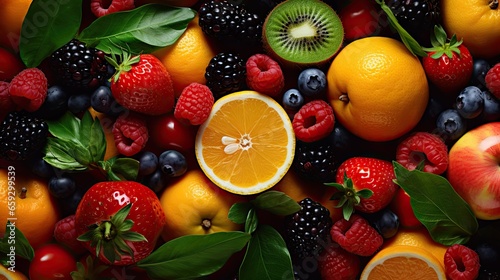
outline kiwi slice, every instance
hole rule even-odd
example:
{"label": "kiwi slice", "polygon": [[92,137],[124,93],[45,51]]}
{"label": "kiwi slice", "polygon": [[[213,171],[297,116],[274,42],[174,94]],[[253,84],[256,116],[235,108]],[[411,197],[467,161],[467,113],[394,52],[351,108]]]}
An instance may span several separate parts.
{"label": "kiwi slice", "polygon": [[297,64],[300,66],[318,66],[323,64],[330,60],[339,50],[343,42],[344,36],[344,30],[340,19],[331,6],[319,0],[288,0],[277,5],[267,16],[263,26],[263,41],[264,47],[268,54],[284,64]]}

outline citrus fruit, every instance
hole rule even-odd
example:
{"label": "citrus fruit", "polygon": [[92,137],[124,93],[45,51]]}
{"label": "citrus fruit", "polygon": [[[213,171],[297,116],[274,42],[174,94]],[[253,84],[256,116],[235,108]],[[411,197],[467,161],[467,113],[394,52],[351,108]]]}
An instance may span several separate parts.
{"label": "citrus fruit", "polygon": [[160,196],[160,201],[166,217],[166,224],[162,232],[162,237],[165,241],[185,235],[196,234],[205,234],[223,231],[241,230],[241,225],[234,223],[228,219],[228,213],[230,208],[234,203],[244,201],[245,197],[233,194],[223,190],[214,184],[198,169],[193,169],[188,171],[181,177],[166,188]]}
{"label": "citrus fruit", "polygon": [[444,269],[434,255],[422,248],[414,246],[400,245],[388,247],[381,250],[372,257],[363,270],[360,279],[365,280],[399,279],[414,280],[419,280],[424,279],[429,280],[433,279],[446,280]]}
{"label": "citrus fruit", "polygon": [[3,265],[0,265],[0,280],[28,280],[28,278],[21,272],[17,269],[17,268],[12,271],[8,270],[8,268]]}
{"label": "citrus fruit", "polygon": [[[17,167],[12,166],[8,169],[4,168],[0,169],[0,222],[5,223],[9,218],[25,236],[33,248],[35,248],[48,242],[52,239],[55,224],[59,219],[59,212],[55,201],[49,193],[47,182]],[[3,236],[5,232],[5,224],[0,227],[0,236]]]}
{"label": "citrus fruit", "polygon": [[327,72],[328,96],[335,113],[336,119],[347,129],[354,134],[368,141],[387,141],[395,139],[405,134],[415,127],[423,115],[429,98],[428,84],[424,70],[418,58],[412,55],[406,47],[401,42],[391,38],[374,36],[363,38],[352,42],[342,49],[332,62]]}
{"label": "citrus fruit", "polygon": [[484,0],[465,0],[461,1],[449,0],[443,0],[441,3],[441,14],[444,27],[449,36],[456,34],[458,40],[463,39],[465,45],[469,50],[474,58],[491,58],[500,54],[500,21],[500,11],[499,2],[495,0],[486,1]]}
{"label": "citrus fruit", "polygon": [[280,104],[269,96],[253,91],[241,91],[226,95],[216,101],[208,118],[199,128],[195,142],[195,152],[197,160],[202,170],[215,184],[229,192],[246,195],[258,193],[273,187],[286,173],[290,167],[293,160],[295,147],[295,138],[291,122],[287,114]]}
{"label": "citrus fruit", "polygon": [[178,97],[186,86],[193,82],[204,84],[206,83],[205,75],[205,71],[210,61],[217,53],[215,48],[210,42],[208,38],[203,32],[198,23],[198,15],[188,25],[187,29],[173,45],[162,48],[152,53],[163,63],[167,69],[172,79],[176,97]]}
{"label": "citrus fruit", "polygon": [[0,45],[1,45],[8,49],[17,51],[18,47],[21,29],[24,18],[26,15],[32,0],[4,0],[1,2],[0,17]]}

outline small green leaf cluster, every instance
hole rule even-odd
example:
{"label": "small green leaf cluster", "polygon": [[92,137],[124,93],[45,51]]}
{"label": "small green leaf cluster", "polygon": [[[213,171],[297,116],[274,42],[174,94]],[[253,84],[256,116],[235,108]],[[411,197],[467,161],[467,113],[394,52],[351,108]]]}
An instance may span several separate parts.
{"label": "small green leaf cluster", "polygon": [[[182,7],[176,7],[158,4],[144,4],[132,10],[116,13],[112,13],[97,19],[79,33],[82,19],[82,0],[60,1],[52,1],[49,6],[45,0],[33,0],[23,21],[19,45],[21,59],[27,67],[37,67],[43,60],[72,39],[76,38],[90,47],[94,47],[106,53],[120,54],[125,51],[136,54],[143,53],[150,53],[159,48],[171,45],[180,37],[187,28],[188,23],[195,17],[195,11],[190,8]],[[45,16],[43,22],[39,20],[41,14]]]}
{"label": "small green leaf cluster", "polygon": [[187,235],[166,242],[147,257],[137,263],[137,267],[145,270],[151,279],[194,279],[208,276],[221,268],[233,254],[241,250],[246,246],[245,254],[239,269],[239,279],[248,280],[282,279],[283,275],[293,275],[291,258],[284,240],[279,233],[271,226],[258,223],[257,210],[263,210],[276,215],[290,215],[300,210],[300,205],[286,194],[276,191],[267,191],[247,202],[236,203],[229,209],[228,218],[236,223],[245,225],[245,231],[218,232],[200,235]]}
{"label": "small green leaf cluster", "polygon": [[108,179],[113,180],[136,180],[139,168],[139,162],[131,158],[121,158],[117,157],[109,159],[105,161],[104,157],[106,149],[106,140],[99,118],[93,119],[89,111],[86,111],[80,119],[68,111],[63,116],[55,120],[47,120],[49,131],[52,137],[48,137],[46,145],[44,149],[44,160],[49,164],[61,170],[77,172],[85,171],[98,168],[107,174]]}

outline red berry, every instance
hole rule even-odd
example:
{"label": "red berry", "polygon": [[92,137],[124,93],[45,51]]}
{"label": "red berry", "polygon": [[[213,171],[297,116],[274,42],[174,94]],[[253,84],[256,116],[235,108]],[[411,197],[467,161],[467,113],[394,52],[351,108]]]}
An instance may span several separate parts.
{"label": "red berry", "polygon": [[250,56],[246,63],[246,70],[247,74],[246,81],[249,88],[272,97],[278,97],[284,87],[284,76],[280,65],[270,57],[264,54],[257,54]]}
{"label": "red berry", "polygon": [[335,119],[332,107],[328,103],[323,100],[313,100],[303,105],[294,117],[292,123],[295,135],[298,139],[304,142],[313,142],[322,139],[331,133],[334,129]]}
{"label": "red berry", "polygon": [[371,226],[368,221],[361,216],[353,213],[349,220],[341,219],[334,223],[330,231],[333,242],[334,241],[347,251],[360,256],[371,256],[383,245],[383,237],[378,233],[376,229]]}
{"label": "red berry", "polygon": [[124,114],[117,118],[113,126],[112,132],[114,136],[114,140],[119,153],[126,156],[131,156],[136,154],[142,150],[145,147],[149,137],[148,130],[146,126],[146,122],[140,117],[134,114]]}
{"label": "red berry", "polygon": [[492,67],[487,73],[485,77],[485,79],[486,85],[488,89],[496,98],[500,98],[500,63],[498,63]]}
{"label": "red berry", "polygon": [[0,81],[0,123],[7,114],[15,109],[15,105],[12,100],[10,96],[8,88],[9,88],[9,83],[4,81]]}
{"label": "red berry", "polygon": [[83,254],[86,250],[81,242],[77,240],[77,235],[75,227],[75,215],[70,215],[60,220],[55,224],[54,235],[55,240],[60,243],[66,246],[73,252],[76,254]]}
{"label": "red berry", "polygon": [[361,268],[360,263],[360,257],[347,251],[342,248],[337,244],[333,244],[322,252],[321,258],[319,260],[319,268],[321,275],[321,279],[326,280],[354,280],[359,273]]}
{"label": "red berry", "polygon": [[212,107],[214,103],[214,97],[211,91],[208,86],[202,84],[196,83],[192,83],[184,88],[181,94],[178,99],[174,112],[174,116],[180,121],[184,123],[189,123],[192,125],[199,125],[206,121],[211,111]]}
{"label": "red berry", "polygon": [[480,266],[480,262],[478,254],[473,250],[463,245],[455,244],[449,247],[448,247],[445,253],[444,259],[445,272],[448,280],[470,280],[475,279],[478,277]]}
{"label": "red berry", "polygon": [[14,103],[20,108],[29,112],[33,112],[40,108],[44,101],[47,95],[48,83],[46,76],[39,68],[29,68],[23,70],[12,79],[9,86],[9,93]]}
{"label": "red berry", "polygon": [[442,139],[437,135],[427,132],[417,132],[404,139],[398,146],[396,152],[396,161],[409,170],[413,170],[424,160],[424,164],[423,171],[436,174],[440,174],[444,173],[448,166],[448,148]]}
{"label": "red berry", "polygon": [[101,17],[111,13],[122,11],[130,10],[135,8],[134,1],[135,0],[91,0],[91,10],[93,14],[97,17]]}

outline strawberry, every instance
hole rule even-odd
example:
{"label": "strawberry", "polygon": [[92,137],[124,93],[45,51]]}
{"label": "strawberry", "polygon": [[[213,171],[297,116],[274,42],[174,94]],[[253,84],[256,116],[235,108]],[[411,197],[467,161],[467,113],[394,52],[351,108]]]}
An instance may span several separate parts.
{"label": "strawberry", "polygon": [[346,160],[339,166],[337,170],[335,183],[325,183],[326,185],[335,187],[338,190],[332,195],[331,200],[338,200],[337,207],[342,207],[344,219],[348,221],[355,210],[366,213],[374,213],[384,208],[390,203],[394,196],[398,187],[393,181],[396,177],[391,162],[381,159],[366,157],[353,157]]}
{"label": "strawberry", "polygon": [[90,188],[81,199],[75,214],[75,224],[78,240],[83,241],[84,247],[106,264],[121,265],[130,265],[148,256],[154,249],[162,229],[166,222],[164,214],[159,200],[155,193],[147,187],[134,181],[108,181],[97,183]]}
{"label": "strawberry", "polygon": [[116,68],[116,72],[111,79],[111,89],[113,96],[118,103],[127,109],[149,115],[160,115],[173,110],[175,97],[174,93],[172,80],[168,71],[158,58],[149,54],[144,54],[133,56],[124,53],[121,64],[111,57],[107,57],[108,62]]}
{"label": "strawberry", "polygon": [[434,33],[431,40],[433,47],[422,49],[427,52],[427,56],[422,58],[424,70],[429,80],[441,91],[446,94],[452,94],[457,93],[467,85],[473,73],[473,59],[467,47],[463,44],[463,40],[458,41],[455,34],[448,40],[447,35],[443,28],[437,24],[434,29]]}

